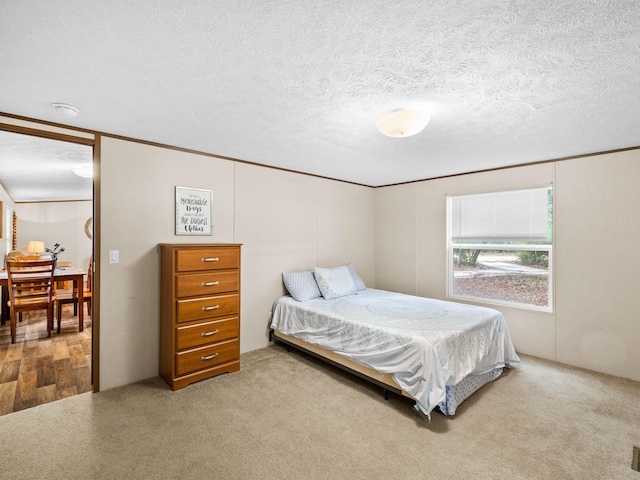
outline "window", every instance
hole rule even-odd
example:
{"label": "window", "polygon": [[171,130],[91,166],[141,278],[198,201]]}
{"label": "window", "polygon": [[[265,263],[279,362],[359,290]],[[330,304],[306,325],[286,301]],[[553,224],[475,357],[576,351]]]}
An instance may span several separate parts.
{"label": "window", "polygon": [[448,293],[449,297],[507,305],[552,312],[552,187],[546,186],[537,188],[448,197],[448,258],[449,270]]}

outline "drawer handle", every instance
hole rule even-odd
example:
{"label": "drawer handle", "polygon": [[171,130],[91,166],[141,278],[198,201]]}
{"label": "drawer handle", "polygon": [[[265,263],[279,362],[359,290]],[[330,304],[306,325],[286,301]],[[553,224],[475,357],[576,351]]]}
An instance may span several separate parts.
{"label": "drawer handle", "polygon": [[214,354],[201,357],[202,362],[203,361],[206,361],[211,360],[217,357],[218,355],[218,353],[216,353]]}
{"label": "drawer handle", "polygon": [[214,310],[220,308],[219,304],[214,306],[208,306],[202,307],[202,311],[209,311]]}
{"label": "drawer handle", "polygon": [[201,286],[205,287],[212,286],[217,286],[219,283],[219,281],[215,281],[213,282],[203,282],[202,281]]}
{"label": "drawer handle", "polygon": [[217,257],[204,257],[200,259],[202,260],[200,261],[205,262],[215,262],[219,261],[219,258]]}
{"label": "drawer handle", "polygon": [[220,332],[218,331],[220,330],[215,330],[213,331],[205,332],[201,333],[201,337],[207,337],[212,336]]}

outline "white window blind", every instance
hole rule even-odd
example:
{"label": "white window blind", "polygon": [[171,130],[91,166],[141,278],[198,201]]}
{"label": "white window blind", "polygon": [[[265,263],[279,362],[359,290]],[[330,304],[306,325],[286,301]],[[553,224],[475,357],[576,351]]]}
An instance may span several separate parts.
{"label": "white window blind", "polygon": [[547,208],[549,187],[537,188],[458,196],[451,197],[451,238],[455,241],[467,240],[486,241],[546,241],[548,237],[547,222],[548,215]]}

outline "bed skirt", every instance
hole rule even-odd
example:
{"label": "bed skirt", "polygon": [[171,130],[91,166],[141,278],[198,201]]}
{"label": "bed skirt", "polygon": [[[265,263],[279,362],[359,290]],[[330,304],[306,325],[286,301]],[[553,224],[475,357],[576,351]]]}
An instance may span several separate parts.
{"label": "bed skirt", "polygon": [[503,368],[498,368],[491,371],[478,375],[469,375],[456,385],[446,387],[446,399],[437,406],[444,415],[454,415],[457,408],[463,401],[483,386],[495,380],[502,374]]}

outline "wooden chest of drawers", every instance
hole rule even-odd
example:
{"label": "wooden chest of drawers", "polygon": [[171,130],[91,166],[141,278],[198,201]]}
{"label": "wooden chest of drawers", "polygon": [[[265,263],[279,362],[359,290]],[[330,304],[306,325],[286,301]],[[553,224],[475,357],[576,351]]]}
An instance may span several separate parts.
{"label": "wooden chest of drawers", "polygon": [[183,388],[189,384],[218,374],[238,371],[240,367],[239,349],[240,327],[240,244],[160,244],[161,256],[161,327],[160,350],[160,375],[173,390]]}

